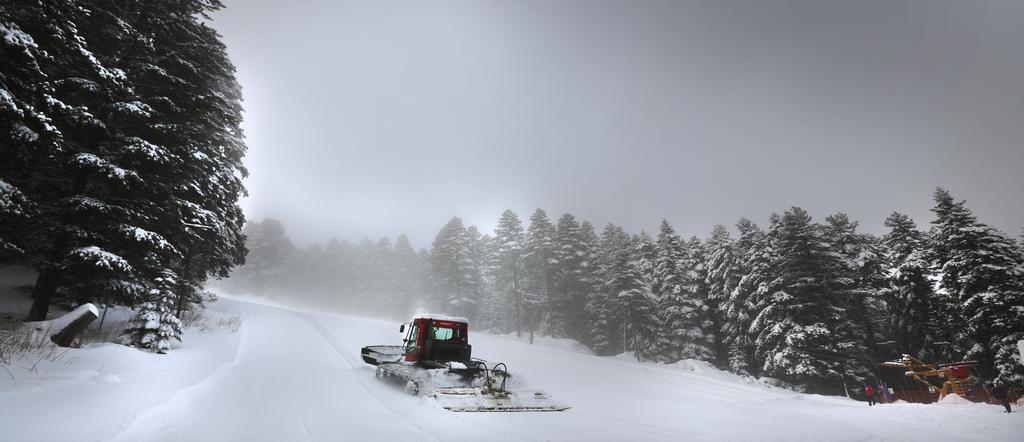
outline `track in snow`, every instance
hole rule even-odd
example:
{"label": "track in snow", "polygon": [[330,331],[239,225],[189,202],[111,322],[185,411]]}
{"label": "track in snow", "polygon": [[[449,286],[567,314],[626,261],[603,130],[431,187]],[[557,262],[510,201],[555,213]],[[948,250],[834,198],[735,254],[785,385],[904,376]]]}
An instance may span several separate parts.
{"label": "track in snow", "polygon": [[335,440],[343,438],[367,440],[691,440],[695,439],[820,440],[913,439],[1009,440],[1024,423],[1021,414],[1003,415],[993,406],[943,406],[889,405],[868,408],[864,403],[842,399],[799,394],[758,384],[699,365],[691,371],[612,358],[602,358],[556,348],[527,344],[510,338],[478,334],[471,337],[475,351],[483,359],[508,362],[512,374],[532,388],[542,389],[574,408],[562,413],[451,413],[440,408],[428,398],[413,397],[374,380],[374,368],[359,361],[358,350],[364,345],[398,342],[397,323],[328,314],[296,311],[225,298],[244,313],[243,338],[234,362],[201,383],[177,392],[168,402],[137,417],[119,436],[119,440]]}

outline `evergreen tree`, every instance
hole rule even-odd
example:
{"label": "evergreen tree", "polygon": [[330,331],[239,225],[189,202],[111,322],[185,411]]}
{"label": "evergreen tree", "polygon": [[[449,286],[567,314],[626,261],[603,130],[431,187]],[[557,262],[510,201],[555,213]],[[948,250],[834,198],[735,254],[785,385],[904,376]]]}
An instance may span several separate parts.
{"label": "evergreen tree", "polygon": [[517,215],[510,210],[506,210],[501,216],[495,231],[495,236],[493,240],[494,260],[493,268],[495,273],[493,277],[494,295],[489,310],[495,324],[499,324],[499,330],[515,330],[520,337],[525,325],[526,314],[523,287],[524,272],[523,251],[525,236],[521,223]]}
{"label": "evergreen tree", "polygon": [[396,240],[393,253],[393,293],[391,297],[394,307],[389,310],[392,315],[405,316],[412,313],[414,300],[422,294],[423,268],[419,258],[410,243],[406,235],[402,234]]}
{"label": "evergreen tree", "polygon": [[139,308],[136,314],[131,320],[124,333],[129,336],[130,342],[137,347],[156,351],[161,354],[166,353],[170,348],[170,339],[181,341],[182,325],[179,319],[173,314],[172,309],[176,303],[175,296],[178,283],[173,272],[167,270],[155,279],[156,287],[151,290],[147,300]]}
{"label": "evergreen tree", "polygon": [[739,284],[741,276],[741,263],[736,243],[725,226],[719,224],[714,227],[707,243],[707,276],[705,282],[708,288],[708,300],[718,307],[711,313],[716,314],[722,353],[718,356],[724,363],[723,365],[736,372],[745,372],[747,367],[746,360],[737,344],[745,338],[746,330],[742,326],[735,328],[737,308],[732,302],[732,294]]}
{"label": "evergreen tree", "polygon": [[[885,328],[881,326],[885,321],[883,294],[886,285],[882,250],[876,238],[856,232],[857,223],[850,220],[846,214],[839,213],[827,217],[822,234],[824,239],[835,258],[826,281],[827,287],[835,296],[836,301],[845,311],[839,319],[843,322],[835,327],[833,331],[846,352],[846,356],[858,362],[847,362],[847,369],[862,377],[868,375],[883,356],[877,343],[890,341]],[[891,358],[899,356],[888,350],[884,356]]]}
{"label": "evergreen tree", "polygon": [[654,278],[652,282],[652,290],[659,301],[659,308],[664,312],[666,298],[682,293],[682,270],[680,266],[683,261],[683,246],[680,238],[666,220],[662,220],[656,241],[655,248]]}
{"label": "evergreen tree", "polygon": [[586,234],[582,226],[573,215],[566,213],[559,218],[556,229],[554,253],[554,267],[555,279],[554,290],[558,294],[556,307],[559,311],[558,316],[562,322],[556,325],[560,333],[581,341],[589,332],[585,310],[587,297],[591,291],[591,279],[589,263],[593,251],[588,249]]}
{"label": "evergreen tree", "polygon": [[[16,235],[30,245],[25,256],[39,272],[29,319],[45,318],[51,299],[58,293],[72,301],[101,299],[130,304],[146,296],[147,289],[164,270],[172,269],[178,278],[178,311],[197,298],[198,286],[209,277],[222,277],[244,258],[241,212],[236,203],[243,191],[240,94],[219,36],[201,20],[204,14],[222,7],[218,2],[122,2],[94,0],[69,3],[44,2],[0,8],[4,60],[0,82],[0,111],[11,117],[12,138],[1,143],[5,160],[0,175],[37,207]],[[126,262],[113,273],[109,262]]]}
{"label": "evergreen tree", "polygon": [[450,314],[474,318],[478,310],[479,297],[478,288],[480,269],[474,257],[474,239],[458,217],[453,217],[440,231],[433,242],[431,252],[431,270],[434,279],[436,296],[434,303]]}
{"label": "evergreen tree", "polygon": [[496,238],[486,234],[481,236],[480,247],[480,258],[482,286],[481,293],[481,305],[477,327],[501,333],[509,331],[510,327],[507,321],[508,316],[506,308],[507,297],[499,281],[501,271],[497,253]]}
{"label": "evergreen tree", "polygon": [[[3,46],[5,75],[1,94],[8,114],[14,116],[4,150],[3,179],[39,208],[24,225],[28,229],[15,233],[30,245],[26,257],[39,272],[28,320],[44,320],[52,298],[62,287],[79,299],[96,300],[100,295],[130,287],[121,294],[138,296],[145,281],[173,251],[139,250],[130,258],[121,247],[130,243],[128,226],[136,226],[144,218],[145,200],[141,198],[142,181],[131,158],[119,155],[118,134],[108,129],[123,108],[115,104],[130,97],[131,86],[121,69],[112,67],[113,53],[103,46],[101,35],[82,35],[104,17],[100,8],[93,12],[81,4],[59,3],[39,3],[13,9],[3,7]],[[111,261],[124,264],[111,266]]]}
{"label": "evergreen tree", "polygon": [[642,232],[631,240],[632,248],[619,256],[627,261],[618,264],[624,269],[611,284],[617,292],[615,303],[623,313],[623,342],[627,351],[632,351],[638,360],[651,360],[659,357],[659,332],[662,326],[657,310],[657,302],[652,286],[655,275],[656,248],[648,234]]}
{"label": "evergreen tree", "polygon": [[750,327],[755,336],[755,354],[763,375],[777,377],[809,390],[839,392],[849,374],[856,376],[861,365],[854,356],[864,351],[847,340],[847,332],[842,330],[851,326],[841,299],[833,290],[832,271],[839,265],[836,257],[822,239],[820,230],[803,209],[793,207],[774,223],[770,233],[775,251],[771,264],[773,279],[767,283],[766,295],[758,300],[758,313]]}
{"label": "evergreen tree", "polygon": [[543,210],[538,208],[531,217],[523,249],[524,276],[524,300],[527,307],[526,322],[531,334],[531,343],[534,330],[540,328],[556,337],[560,331],[555,325],[564,321],[556,307],[561,301],[558,294],[554,292],[555,228]]}
{"label": "evergreen tree", "polygon": [[246,264],[236,270],[232,276],[232,283],[257,293],[266,293],[282,287],[286,284],[289,270],[293,267],[292,261],[296,253],[296,248],[288,237],[281,222],[272,218],[267,218],[262,221],[251,221],[245,225],[244,234],[247,238],[246,244],[249,250]]}
{"label": "evergreen tree", "polygon": [[610,223],[603,229],[598,246],[599,267],[598,272],[599,284],[587,303],[587,312],[590,318],[591,330],[591,347],[598,355],[612,355],[623,351],[623,311],[618,308],[618,295],[622,290],[620,283],[631,280],[624,274],[628,271],[631,249],[631,240],[622,227]]}
{"label": "evergreen tree", "polygon": [[682,260],[680,266],[683,284],[684,304],[693,311],[692,323],[700,328],[700,337],[690,342],[683,354],[684,357],[719,363],[719,355],[726,353],[721,348],[719,337],[720,324],[715,315],[719,306],[710,299],[707,281],[707,252],[703,243],[696,237],[692,237],[684,246]]}
{"label": "evergreen tree", "polygon": [[590,346],[593,342],[593,328],[590,304],[601,294],[599,288],[601,283],[599,246],[600,240],[593,225],[586,220],[580,223],[578,252],[582,254],[583,260],[579,262],[579,275],[577,281],[582,294],[583,305],[579,313],[581,323],[576,327],[579,341]]}
{"label": "evergreen tree", "polygon": [[710,350],[707,345],[707,333],[705,325],[706,312],[695,288],[695,275],[691,273],[695,264],[687,254],[687,248],[668,222],[663,219],[657,240],[653,288],[657,302],[660,319],[657,350],[662,360],[672,362],[687,358],[711,360]]}
{"label": "evergreen tree", "polygon": [[480,319],[480,305],[488,285],[485,270],[488,265],[488,258],[487,251],[490,246],[491,237],[480,233],[477,227],[473,226],[468,226],[466,230],[468,242],[468,263],[469,269],[468,284],[468,288],[473,295],[476,301],[472,316],[478,323]]}
{"label": "evergreen tree", "polygon": [[1021,265],[1022,258],[1020,250],[1010,238],[995,229],[979,222],[962,201],[955,201],[948,191],[940,188],[936,190],[934,212],[938,218],[933,223],[930,244],[935,268],[941,275],[941,288],[946,294],[950,312],[954,314],[954,335],[956,347],[966,359],[978,360],[979,370],[984,377],[1015,385],[1024,385],[1024,370],[1016,353],[1016,342],[1024,337],[1024,269]]}
{"label": "evergreen tree", "polygon": [[0,178],[0,264],[13,260],[17,257],[21,257],[24,253],[25,247],[23,240],[18,234],[26,229],[24,224],[27,220],[31,206],[28,200],[21,191]]}
{"label": "evergreen tree", "polygon": [[885,250],[885,262],[888,278],[888,289],[885,294],[889,311],[887,318],[898,351],[925,360],[945,360],[947,355],[939,353],[935,343],[947,340],[941,332],[945,325],[946,318],[940,318],[941,311],[933,306],[935,295],[930,278],[930,271],[924,234],[918,230],[916,223],[908,216],[894,211],[885,221],[884,225],[891,230],[882,239]]}

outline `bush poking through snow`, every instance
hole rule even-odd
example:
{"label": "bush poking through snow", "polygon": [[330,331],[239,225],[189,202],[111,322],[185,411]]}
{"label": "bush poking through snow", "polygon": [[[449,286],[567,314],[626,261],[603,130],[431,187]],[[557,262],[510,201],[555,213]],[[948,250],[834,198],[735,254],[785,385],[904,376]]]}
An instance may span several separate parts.
{"label": "bush poking through snow", "polygon": [[41,362],[59,362],[65,357],[69,349],[59,347],[49,340],[49,333],[39,333],[30,327],[18,327],[13,329],[0,330],[0,368],[14,380],[14,376],[8,367],[16,364],[32,372],[37,372],[37,368]]}
{"label": "bush poking through snow", "polygon": [[176,298],[174,290],[176,286],[176,276],[171,270],[164,270],[159,278],[154,279],[158,288],[151,289],[149,301],[142,304],[137,313],[130,322],[125,332],[130,338],[130,345],[140,348],[154,350],[158,353],[165,354],[170,348],[170,339],[181,341],[182,323],[174,314],[172,309],[175,304]]}
{"label": "bush poking through snow", "polygon": [[241,317],[237,315],[229,316],[223,316],[215,314],[211,316],[207,314],[208,312],[204,310],[188,310],[182,316],[181,321],[185,327],[195,329],[203,333],[211,333],[222,329],[227,330],[233,333],[238,331],[241,325],[242,321]]}

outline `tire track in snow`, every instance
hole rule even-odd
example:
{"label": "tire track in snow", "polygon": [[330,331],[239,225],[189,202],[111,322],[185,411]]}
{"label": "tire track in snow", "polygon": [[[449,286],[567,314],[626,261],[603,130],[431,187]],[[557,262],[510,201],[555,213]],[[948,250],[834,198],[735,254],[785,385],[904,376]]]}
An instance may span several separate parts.
{"label": "tire track in snow", "polygon": [[[495,434],[499,433],[511,440],[522,441],[526,440],[539,441],[550,440],[521,433],[516,433],[486,425],[478,420],[468,419],[456,413],[452,413],[434,404],[433,409],[446,419],[458,422],[464,425],[470,425],[485,431],[492,439]],[[365,365],[361,360],[354,357],[352,352],[339,343],[323,325],[309,314],[297,311],[290,311],[306,320],[351,367],[357,370]],[[406,415],[403,411],[410,410],[415,410],[419,408],[416,404],[396,404],[383,399],[373,392],[365,379],[358,379],[360,386],[371,396],[379,402],[386,408],[409,423],[415,428],[429,435],[435,440],[442,440],[429,430],[419,425]],[[416,399],[410,395],[408,399]]]}
{"label": "tire track in snow", "polygon": [[[334,350],[352,369],[358,369],[363,363],[350,354],[348,350],[338,343],[322,325],[309,315],[297,311],[283,310],[281,311],[287,311],[296,315],[305,320]],[[436,441],[440,440],[426,429],[420,426],[392,404],[384,400],[370,390],[363,379],[357,379],[357,383],[366,393],[394,415],[399,417],[426,436]]]}

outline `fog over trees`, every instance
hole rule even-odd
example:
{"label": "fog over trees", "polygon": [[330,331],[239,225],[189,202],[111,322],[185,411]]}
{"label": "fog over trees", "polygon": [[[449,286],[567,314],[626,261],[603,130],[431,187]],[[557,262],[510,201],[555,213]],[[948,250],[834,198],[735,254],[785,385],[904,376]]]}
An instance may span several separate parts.
{"label": "fog over trees", "polygon": [[903,2],[530,0],[357,1],[200,0],[0,0],[0,440],[386,440],[822,440],[1018,440],[1024,417],[1024,258],[1024,210],[1012,191],[1024,187],[1024,56],[1024,2],[933,0]]}
{"label": "fog over trees", "polygon": [[742,218],[731,228],[716,224],[707,238],[681,238],[665,220],[655,236],[608,224],[598,233],[592,224],[566,213],[554,221],[538,208],[525,224],[512,210],[502,213],[493,233],[481,233],[455,216],[437,232],[429,250],[414,251],[406,237],[352,242],[335,240],[305,248],[295,247],[277,220],[250,221],[245,228],[250,259],[224,282],[224,289],[356,314],[403,319],[416,312],[430,311],[470,317],[473,328],[532,337],[538,334],[576,339],[603,356],[629,351],[639,360],[670,362],[691,358],[708,361],[733,372],[775,378],[817,392],[837,393],[872,378],[876,363],[908,354],[930,361],[978,360],[981,375],[1014,384],[1024,383],[1024,373],[1012,358],[1017,340],[1024,338],[1024,253],[1020,242],[977,220],[966,205],[941,188],[935,191],[931,227],[921,227],[905,215],[894,211],[884,222],[888,233],[878,236],[858,232],[858,223],[840,212],[817,221],[799,206],[771,215],[766,227]]}

